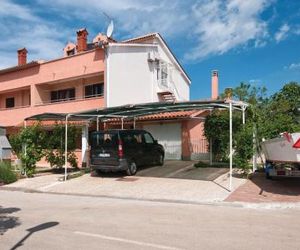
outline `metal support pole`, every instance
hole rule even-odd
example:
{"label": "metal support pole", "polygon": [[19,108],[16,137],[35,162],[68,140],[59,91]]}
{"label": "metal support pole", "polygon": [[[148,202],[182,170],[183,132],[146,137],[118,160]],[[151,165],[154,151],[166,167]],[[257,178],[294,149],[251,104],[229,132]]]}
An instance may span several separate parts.
{"label": "metal support pole", "polygon": [[[26,159],[27,157],[27,143],[25,142],[24,149],[24,153]],[[28,121],[24,120],[24,127],[26,130],[27,126],[27,122]],[[27,178],[26,168],[26,164],[25,162],[24,174]]]}
{"label": "metal support pole", "polygon": [[246,107],[244,106],[242,106],[242,122],[244,126],[245,124],[245,113]]}
{"label": "metal support pole", "polygon": [[136,118],[134,116],[133,121],[133,129],[137,128],[136,127]]}
{"label": "metal support pole", "polygon": [[256,157],[257,153],[256,146],[256,128],[254,124],[253,131],[253,156],[252,160],[253,170],[252,168],[253,174],[257,168],[257,164],[256,160],[257,161]]}
{"label": "metal support pole", "polygon": [[64,179],[66,182],[67,178],[67,167],[68,159],[67,155],[68,145],[67,146],[68,142],[68,114],[65,119],[65,174]]}
{"label": "metal support pole", "polygon": [[210,139],[209,146],[210,147],[209,152],[209,156],[210,158],[209,157],[210,162],[210,166],[212,166],[213,159],[212,148],[212,139]]}
{"label": "metal support pole", "polygon": [[232,170],[233,156],[232,139],[232,133],[233,135],[232,128],[232,103],[230,100],[229,105],[229,139],[230,155],[230,168],[229,185],[229,190],[231,193],[232,189]]}
{"label": "metal support pole", "polygon": [[124,127],[124,118],[122,116],[121,121],[121,128],[123,131]]}
{"label": "metal support pole", "polygon": [[97,119],[96,126],[97,126],[96,130],[99,131],[99,117],[97,115]]}

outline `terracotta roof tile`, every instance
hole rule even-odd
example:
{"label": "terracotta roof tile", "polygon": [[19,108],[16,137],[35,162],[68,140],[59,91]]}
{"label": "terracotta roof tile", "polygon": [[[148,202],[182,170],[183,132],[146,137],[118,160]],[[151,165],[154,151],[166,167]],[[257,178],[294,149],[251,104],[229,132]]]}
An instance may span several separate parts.
{"label": "terracotta roof tile", "polygon": [[153,120],[168,119],[185,118],[187,118],[193,116],[194,114],[199,112],[200,111],[191,110],[189,111],[185,111],[167,112],[154,114],[148,115],[143,116],[138,118],[137,120]]}
{"label": "terracotta roof tile", "polygon": [[[199,115],[205,116],[209,113],[206,112],[206,110],[191,110],[187,111],[182,111],[166,112],[148,115],[138,117],[136,120],[137,121],[144,121],[163,120],[184,119],[187,118],[195,117]],[[113,124],[117,124],[121,123],[121,119],[117,118],[114,118],[107,120],[108,123]],[[131,122],[127,120],[124,121],[125,124],[129,122]]]}

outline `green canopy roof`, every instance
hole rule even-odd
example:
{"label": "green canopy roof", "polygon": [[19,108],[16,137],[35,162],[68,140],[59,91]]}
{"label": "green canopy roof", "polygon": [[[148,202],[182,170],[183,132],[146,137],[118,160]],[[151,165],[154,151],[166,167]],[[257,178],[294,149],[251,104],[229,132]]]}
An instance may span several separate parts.
{"label": "green canopy roof", "polygon": [[[132,118],[148,115],[167,112],[183,111],[192,110],[204,110],[220,108],[229,108],[229,102],[222,100],[216,100],[212,101],[210,100],[208,101],[199,101],[177,102],[173,103],[159,102],[139,104],[132,104],[119,106],[115,107],[103,108],[96,109],[73,113],[44,113],[32,116],[25,119],[26,120],[64,120],[68,115],[68,120],[89,120],[115,118]],[[232,101],[233,107],[232,108],[242,110],[240,109],[245,108],[249,105],[247,103],[241,102]]]}

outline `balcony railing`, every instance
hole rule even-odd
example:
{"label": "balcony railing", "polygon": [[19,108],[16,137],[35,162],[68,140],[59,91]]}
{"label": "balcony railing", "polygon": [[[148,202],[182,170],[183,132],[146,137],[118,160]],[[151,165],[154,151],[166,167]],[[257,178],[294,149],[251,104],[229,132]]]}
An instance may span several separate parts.
{"label": "balcony railing", "polygon": [[86,101],[93,99],[99,99],[103,98],[104,95],[102,94],[98,94],[96,95],[85,96],[70,98],[61,99],[49,100],[45,101],[36,103],[35,106],[49,105],[63,103],[76,102],[83,101],[87,100]]}

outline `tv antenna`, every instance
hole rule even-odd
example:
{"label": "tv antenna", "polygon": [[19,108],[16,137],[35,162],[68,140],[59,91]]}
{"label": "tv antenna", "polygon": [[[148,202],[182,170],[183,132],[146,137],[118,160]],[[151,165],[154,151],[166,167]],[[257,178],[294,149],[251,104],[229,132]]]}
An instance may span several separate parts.
{"label": "tv antenna", "polygon": [[103,11],[102,12],[102,13],[110,22],[107,28],[106,35],[108,38],[111,38],[112,34],[114,30],[114,24],[113,20],[108,14]]}

